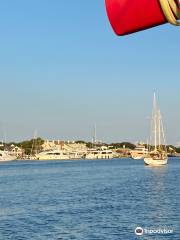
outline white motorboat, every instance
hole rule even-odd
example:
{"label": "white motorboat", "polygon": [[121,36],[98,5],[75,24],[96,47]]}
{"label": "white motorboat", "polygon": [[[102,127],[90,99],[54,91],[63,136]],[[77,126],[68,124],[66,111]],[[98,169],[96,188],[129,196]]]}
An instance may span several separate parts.
{"label": "white motorboat", "polygon": [[65,160],[70,159],[69,156],[69,154],[64,151],[60,150],[48,150],[50,151],[45,151],[41,152],[38,154],[36,154],[36,159],[39,160]]}
{"label": "white motorboat", "polygon": [[148,151],[148,149],[143,145],[138,145],[135,149],[130,151],[131,156],[133,159],[138,160],[143,159],[146,155]]}
{"label": "white motorboat", "polygon": [[16,160],[16,156],[9,153],[8,151],[4,150],[0,150],[0,162],[4,162]]}
{"label": "white motorboat", "polygon": [[85,155],[85,159],[111,159],[113,158],[113,154],[112,150],[110,150],[106,147],[100,147],[102,148],[94,149],[90,149]]}

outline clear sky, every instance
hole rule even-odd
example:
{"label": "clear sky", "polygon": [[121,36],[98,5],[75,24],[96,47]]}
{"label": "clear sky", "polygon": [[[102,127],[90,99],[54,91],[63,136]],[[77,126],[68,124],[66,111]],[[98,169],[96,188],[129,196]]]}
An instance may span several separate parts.
{"label": "clear sky", "polygon": [[117,37],[113,32],[109,24],[106,14],[103,0],[93,0],[89,1],[79,0],[30,0],[26,1],[22,0],[0,1],[0,105],[0,138],[6,136],[8,140],[19,140],[32,137],[36,128],[38,135],[45,138],[66,139],[83,139],[92,140],[93,125],[96,121],[98,138],[108,142],[125,140],[129,141],[146,140],[148,133],[148,127],[152,104],[152,100],[154,89],[158,94],[159,102],[164,120],[167,138],[168,142],[173,144],[180,141],[180,112],[179,108],[180,96],[179,62],[180,44],[180,28],[166,25],[124,37]]}

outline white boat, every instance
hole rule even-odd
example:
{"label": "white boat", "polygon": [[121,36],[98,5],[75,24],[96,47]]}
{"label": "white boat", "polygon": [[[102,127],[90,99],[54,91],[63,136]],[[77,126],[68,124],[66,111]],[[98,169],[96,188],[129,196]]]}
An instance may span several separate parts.
{"label": "white boat", "polygon": [[156,97],[154,93],[153,107],[151,128],[152,132],[152,133],[150,137],[150,143],[148,152],[144,159],[145,164],[152,166],[159,166],[166,165],[168,161],[168,157],[167,153],[165,137],[162,119],[161,114],[156,102]]}
{"label": "white boat", "polygon": [[0,162],[4,162],[16,160],[16,156],[15,155],[11,155],[8,151],[4,150],[0,150]]}
{"label": "white boat", "polygon": [[162,155],[162,157],[158,155],[157,158],[153,156],[147,157],[144,158],[144,161],[146,165],[155,166],[159,166],[166,165],[168,161],[168,159],[165,155],[164,158]]}
{"label": "white boat", "polygon": [[85,153],[85,159],[112,159],[114,157],[113,154],[112,150],[110,150],[106,147],[102,147],[98,149],[90,149],[87,153],[86,155]]}
{"label": "white boat", "polygon": [[135,149],[130,151],[130,154],[133,159],[138,160],[143,159],[146,155],[148,151],[148,149],[143,145],[138,145]]}
{"label": "white boat", "polygon": [[65,160],[70,159],[69,157],[69,153],[68,155],[65,151],[59,150],[48,150],[50,151],[45,151],[41,152],[38,154],[36,154],[36,159],[39,160]]}
{"label": "white boat", "polygon": [[68,151],[69,158],[72,159],[79,159],[83,158],[83,157],[85,153],[84,151],[70,151],[69,153]]}

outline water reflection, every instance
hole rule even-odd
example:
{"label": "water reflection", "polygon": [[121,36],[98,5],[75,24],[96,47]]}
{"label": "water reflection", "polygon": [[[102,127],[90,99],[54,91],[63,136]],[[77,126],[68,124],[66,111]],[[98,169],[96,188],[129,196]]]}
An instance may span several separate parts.
{"label": "water reflection", "polygon": [[[152,229],[155,228],[167,228],[174,229],[176,223],[174,223],[173,219],[174,218],[172,217],[177,215],[175,207],[174,209],[174,204],[172,204],[172,196],[174,193],[174,188],[170,181],[171,181],[169,171],[169,167],[167,164],[166,166],[156,167],[146,166],[145,168],[148,175],[146,184],[147,188],[146,187],[147,193],[145,194],[146,196],[146,206],[148,213],[148,220],[145,226],[143,227]],[[159,239],[171,239],[173,238],[172,234],[168,236],[167,234],[166,236],[159,234],[158,237],[155,234],[151,236],[146,236],[142,239],[149,240],[156,239],[155,236]],[[169,221],[169,219],[172,219],[172,221]]]}

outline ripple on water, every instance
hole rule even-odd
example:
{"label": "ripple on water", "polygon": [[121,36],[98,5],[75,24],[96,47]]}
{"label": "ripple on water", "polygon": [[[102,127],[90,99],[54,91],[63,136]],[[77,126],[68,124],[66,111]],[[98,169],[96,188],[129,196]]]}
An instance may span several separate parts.
{"label": "ripple on water", "polygon": [[0,169],[0,239],[6,240],[35,239],[45,240],[54,239],[65,239],[113,240],[136,239],[134,231],[137,226],[141,226],[144,228],[170,227],[174,229],[174,233],[168,236],[160,235],[145,235],[143,239],[171,239],[180,240],[179,214],[180,210],[180,189],[178,183],[180,180],[179,169],[180,171],[180,159],[171,160],[166,168],[151,168],[145,167],[142,161],[135,161],[128,159],[120,160],[101,161],[45,162],[20,162],[4,164]]}

